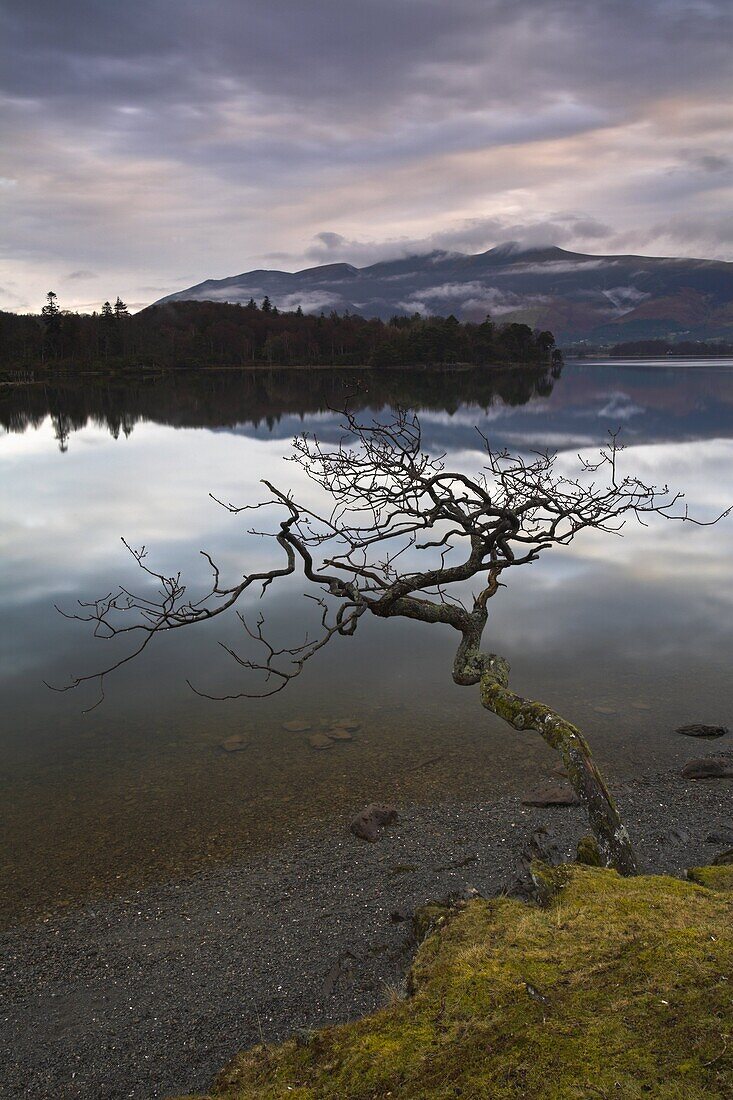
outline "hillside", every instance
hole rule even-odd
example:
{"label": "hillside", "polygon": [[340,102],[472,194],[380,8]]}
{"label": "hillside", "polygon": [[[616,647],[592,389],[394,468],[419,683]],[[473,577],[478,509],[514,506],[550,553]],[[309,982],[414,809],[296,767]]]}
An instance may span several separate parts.
{"label": "hillside", "polygon": [[733,263],[712,260],[586,255],[554,247],[524,251],[511,242],[476,255],[441,252],[378,263],[361,269],[342,262],[293,272],[258,270],[219,280],[208,280],[159,301],[202,300],[242,303],[267,296],[284,311],[300,307],[307,312],[347,311],[387,319],[394,314],[453,314],[464,320],[481,321],[488,312],[497,321],[526,323],[535,328],[552,330],[561,343],[585,340],[611,342],[647,338],[730,338],[733,333]]}

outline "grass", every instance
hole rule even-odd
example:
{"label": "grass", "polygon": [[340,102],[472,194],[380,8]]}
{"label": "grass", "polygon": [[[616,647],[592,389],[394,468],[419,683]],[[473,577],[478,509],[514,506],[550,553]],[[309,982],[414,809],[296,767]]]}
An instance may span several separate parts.
{"label": "grass", "polygon": [[387,1100],[419,1100],[535,1098],[539,1100],[704,1100],[729,1100],[733,1095],[733,866],[693,869],[689,882],[659,875],[624,879],[610,870],[570,864],[556,869],[537,867],[546,905],[534,908],[512,899],[473,900],[452,909],[430,906],[416,923],[423,936],[409,978],[410,995],[357,1022],[309,1033],[308,1041],[292,1039],[278,1046],[258,1046],[236,1057],[218,1078],[210,1097],[219,1100]]}

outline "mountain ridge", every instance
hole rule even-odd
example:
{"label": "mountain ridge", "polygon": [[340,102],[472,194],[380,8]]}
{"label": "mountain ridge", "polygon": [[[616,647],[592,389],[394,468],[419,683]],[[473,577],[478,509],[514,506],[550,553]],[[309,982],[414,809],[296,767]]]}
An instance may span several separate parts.
{"label": "mountain ridge", "polygon": [[701,258],[649,257],[632,254],[597,255],[573,252],[554,246],[528,248],[507,241],[479,254],[439,251],[377,262],[361,268],[345,262],[326,263],[290,272],[274,269],[258,269],[219,279],[208,279],[153,303],[190,300],[241,303],[267,295],[278,308],[289,310],[300,306],[306,312],[349,312],[386,319],[395,314],[454,314],[462,320],[482,320],[488,312],[496,321],[516,321],[551,330],[565,343],[651,338],[680,339],[730,338],[733,333],[733,262]]}

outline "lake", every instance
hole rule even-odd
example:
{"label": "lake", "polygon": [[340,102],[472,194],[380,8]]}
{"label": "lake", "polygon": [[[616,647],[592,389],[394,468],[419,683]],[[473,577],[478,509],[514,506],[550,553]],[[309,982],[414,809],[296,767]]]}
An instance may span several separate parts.
{"label": "lake", "polygon": [[[93,685],[60,695],[46,688],[104,664],[109,643],[91,638],[89,628],[56,612],[137,579],[120,539],[148,547],[151,565],[166,573],[181,569],[194,592],[208,580],[200,549],[211,552],[228,578],[271,560],[273,545],[248,531],[252,517],[230,515],[208,495],[241,504],[262,498],[261,478],[309,491],[298,469],[283,460],[294,434],[304,429],[336,440],[344,401],[377,413],[399,403],[420,411],[425,445],[453,467],[476,470],[481,462],[481,432],[514,450],[556,449],[564,470],[622,428],[625,468],[648,480],[683,488],[692,512],[706,520],[733,503],[733,361],[615,362],[567,362],[559,378],[527,372],[190,372],[29,383],[0,390],[0,589],[3,710],[0,791],[4,834],[0,890],[6,920],[35,915],[277,846],[288,834],[344,821],[367,801],[417,802],[484,798],[529,787],[558,763],[537,735],[515,733],[481,708],[475,690],[453,685],[453,631],[419,623],[362,620],[356,637],[336,640],[287,690],[268,700],[207,701],[190,692],[185,679],[214,694],[247,690],[244,674],[216,642],[235,642],[242,628],[221,620],[162,638],[141,658],[108,679],[105,703],[85,714],[96,698]],[[676,725],[696,721],[733,724],[733,569],[733,519],[708,528],[654,520],[647,529],[631,524],[623,538],[594,532],[515,575],[493,602],[485,647],[509,658],[515,689],[553,705],[586,731],[601,765],[614,781],[669,767],[694,754],[695,744],[673,734]],[[301,582],[272,589],[264,605],[275,632],[285,642],[306,630],[308,612]],[[351,715],[361,724],[353,740],[320,753],[282,724],[298,719],[315,725]],[[222,752],[221,742],[236,734],[250,742],[242,752]]]}

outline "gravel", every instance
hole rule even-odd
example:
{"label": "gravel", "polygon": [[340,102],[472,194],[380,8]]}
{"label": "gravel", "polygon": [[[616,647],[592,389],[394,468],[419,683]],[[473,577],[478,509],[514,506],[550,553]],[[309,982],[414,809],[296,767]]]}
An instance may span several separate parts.
{"label": "gravel", "polygon": [[[0,1095],[7,1100],[111,1100],[155,1098],[206,1090],[214,1074],[241,1048],[327,1023],[351,1019],[378,1007],[402,981],[413,949],[409,916],[423,902],[473,888],[488,896],[511,884],[520,855],[535,827],[548,826],[568,857],[585,829],[582,812],[576,808],[528,808],[509,796],[493,802],[400,807],[400,822],[384,829],[377,844],[363,843],[349,833],[347,820],[327,833],[294,836],[270,857],[247,860],[19,928],[1,936],[0,1039],[5,1054],[0,1063]],[[711,861],[719,847],[705,838],[731,829],[731,784],[723,780],[688,781],[668,775],[643,778],[615,792],[646,870],[681,874],[686,867]]]}

